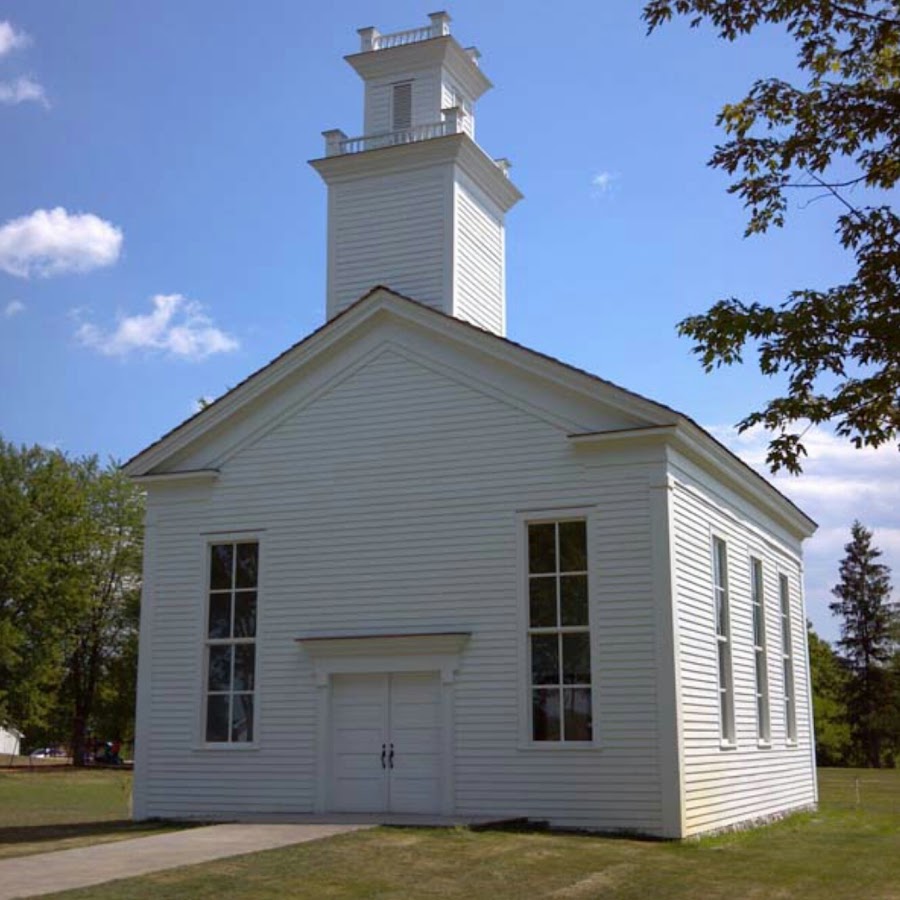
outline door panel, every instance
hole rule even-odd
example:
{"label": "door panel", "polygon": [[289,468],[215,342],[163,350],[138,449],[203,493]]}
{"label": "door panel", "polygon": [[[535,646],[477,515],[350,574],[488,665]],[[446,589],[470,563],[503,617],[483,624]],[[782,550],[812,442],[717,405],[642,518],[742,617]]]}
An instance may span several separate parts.
{"label": "door panel", "polygon": [[[333,675],[331,695],[332,735],[332,789],[331,808],[336,811],[359,812],[435,813],[440,811],[443,738],[440,679],[436,673],[397,673],[376,675]],[[381,749],[384,744],[389,751],[382,767]],[[389,754],[393,746],[393,759]]]}
{"label": "door panel", "polygon": [[380,812],[387,809],[387,770],[381,766],[381,746],[388,743],[388,675],[340,675],[333,678],[332,689],[332,781],[333,787],[332,806],[335,811],[366,812]]}
{"label": "door panel", "polygon": [[390,742],[394,749],[393,765],[391,769],[389,794],[391,811],[409,813],[434,813],[441,809],[442,734],[440,682],[436,673],[410,674],[390,675]]}

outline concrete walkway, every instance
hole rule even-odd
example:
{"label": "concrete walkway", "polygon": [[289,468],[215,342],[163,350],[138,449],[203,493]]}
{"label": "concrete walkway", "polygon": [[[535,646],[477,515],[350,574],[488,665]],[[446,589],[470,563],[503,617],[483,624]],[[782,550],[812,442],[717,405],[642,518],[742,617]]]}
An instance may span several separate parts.
{"label": "concrete walkway", "polygon": [[347,822],[338,824],[222,824],[86,847],[0,860],[0,900],[11,900],[95,885],[110,881],[320,839],[373,826],[369,824]]}

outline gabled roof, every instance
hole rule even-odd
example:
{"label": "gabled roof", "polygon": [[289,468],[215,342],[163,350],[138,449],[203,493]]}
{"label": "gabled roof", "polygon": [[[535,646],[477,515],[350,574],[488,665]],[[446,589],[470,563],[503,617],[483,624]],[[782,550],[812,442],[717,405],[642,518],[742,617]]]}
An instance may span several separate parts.
{"label": "gabled roof", "polygon": [[789,520],[795,530],[808,536],[817,528],[815,522],[748,465],[686,415],[603,378],[457,318],[448,316],[380,284],[366,293],[359,300],[255,372],[210,405],[202,409],[127,461],[122,468],[126,474],[146,482],[164,478],[186,480],[215,476],[214,470],[166,471],[165,462],[199,440],[318,354],[384,309],[476,347],[576,391],[590,395],[592,399],[647,422],[646,426],[595,435],[569,435],[575,445],[618,439],[677,438],[680,448],[689,450],[694,457],[715,468],[721,474],[749,486],[769,511],[780,512],[779,518]]}

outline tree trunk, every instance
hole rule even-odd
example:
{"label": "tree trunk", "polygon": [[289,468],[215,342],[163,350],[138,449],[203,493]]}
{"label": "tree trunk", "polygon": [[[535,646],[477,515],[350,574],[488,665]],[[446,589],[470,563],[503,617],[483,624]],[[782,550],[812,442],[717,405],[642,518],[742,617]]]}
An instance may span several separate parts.
{"label": "tree trunk", "polygon": [[71,736],[71,749],[73,765],[79,767],[85,766],[86,740],[86,717],[80,710],[76,710],[75,714],[73,718]]}

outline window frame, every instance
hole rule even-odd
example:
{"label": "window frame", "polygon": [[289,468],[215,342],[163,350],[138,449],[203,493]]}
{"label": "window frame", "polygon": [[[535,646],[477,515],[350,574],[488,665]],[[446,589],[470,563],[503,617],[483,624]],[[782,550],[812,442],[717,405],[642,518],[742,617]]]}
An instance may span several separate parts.
{"label": "window frame", "polygon": [[790,575],[783,570],[779,570],[778,576],[779,615],[781,627],[782,689],[785,745],[795,748],[798,744],[797,733],[796,656],[793,633]]}
{"label": "window frame", "polygon": [[[259,710],[260,684],[260,633],[263,586],[264,543],[261,531],[241,531],[237,532],[217,532],[203,535],[201,555],[203,570],[202,584],[204,592],[199,625],[199,648],[196,683],[199,691],[199,701],[197,705],[196,730],[192,749],[204,751],[242,752],[259,750],[261,718]],[[241,543],[257,543],[256,632],[253,639],[209,639],[208,632],[211,591],[211,550],[213,546],[225,544],[237,545]],[[252,741],[210,741],[206,740],[207,710],[209,693],[208,684],[209,650],[211,645],[234,645],[252,643],[256,649],[254,654],[253,691],[236,693],[253,693],[253,708]],[[235,613],[232,607],[232,622]],[[234,594],[234,586],[229,590]]]}
{"label": "window frame", "polygon": [[[519,670],[519,707],[518,750],[550,752],[579,752],[592,751],[602,748],[598,711],[598,657],[596,643],[596,573],[591,554],[594,543],[594,506],[577,506],[521,511],[516,513],[517,550],[518,614],[517,619]],[[532,722],[532,703],[531,640],[528,557],[528,525],[549,524],[568,521],[585,521],[587,552],[587,590],[588,626],[562,626],[552,629],[538,629],[539,632],[565,633],[569,630],[588,633],[591,674],[590,682],[592,738],[585,741],[538,741],[533,739]]]}
{"label": "window frame", "polygon": [[[415,79],[410,78],[390,83],[390,133],[410,131],[413,127],[414,115],[414,105],[413,86]],[[403,86],[408,86],[409,90],[409,123],[404,127],[398,127],[396,123],[396,89]]]}
{"label": "window frame", "polygon": [[[716,652],[715,656],[717,715],[719,723],[719,743],[721,750],[737,748],[735,717],[735,701],[731,593],[729,566],[728,541],[718,533],[712,532],[710,538],[710,556],[714,635]],[[723,607],[725,615],[724,629],[720,629],[719,614],[719,593],[721,589],[724,600]],[[718,553],[718,546],[723,547],[724,569]],[[717,579],[718,573],[722,575],[722,584]],[[723,673],[726,681],[723,686]],[[723,705],[723,693],[726,701]]]}
{"label": "window frame", "polygon": [[[769,657],[767,623],[765,572],[765,564],[762,555],[757,555],[751,550],[749,557],[750,575],[751,623],[752,644],[754,663],[754,693],[756,701],[757,745],[765,749],[771,747],[771,680],[769,676]],[[759,577],[758,582],[759,592],[757,597],[757,570]],[[760,690],[760,673],[762,673],[762,690]],[[758,635],[763,640],[757,644]],[[760,620],[757,624],[757,614]]]}

